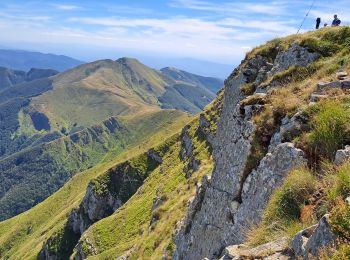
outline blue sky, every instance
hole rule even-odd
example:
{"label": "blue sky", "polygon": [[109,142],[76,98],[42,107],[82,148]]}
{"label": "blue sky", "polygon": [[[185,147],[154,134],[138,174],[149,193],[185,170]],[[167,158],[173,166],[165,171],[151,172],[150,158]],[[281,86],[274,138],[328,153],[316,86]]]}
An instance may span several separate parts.
{"label": "blue sky", "polygon": [[[296,32],[301,21],[312,1],[304,1],[296,0],[290,1],[280,0],[265,1],[253,0],[244,1],[168,0],[140,0],[128,1],[124,0],[74,1],[3,0],[0,3],[0,45],[9,47],[35,50],[69,55],[86,60],[119,56],[136,56],[140,55],[183,58],[188,57],[229,64],[237,63],[249,49],[272,38],[289,34]],[[307,20],[303,29],[310,30],[314,28],[314,21],[317,16],[322,17],[323,21],[330,23],[334,13],[338,13],[343,23],[350,25],[350,9],[349,0],[330,1],[318,0],[315,6]]]}

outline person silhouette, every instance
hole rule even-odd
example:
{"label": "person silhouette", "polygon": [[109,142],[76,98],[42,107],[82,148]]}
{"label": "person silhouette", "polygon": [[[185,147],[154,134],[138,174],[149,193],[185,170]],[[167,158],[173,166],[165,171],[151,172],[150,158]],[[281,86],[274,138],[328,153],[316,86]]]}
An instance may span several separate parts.
{"label": "person silhouette", "polygon": [[340,26],[341,22],[341,21],[335,13],[334,18],[334,19],[332,23],[332,27],[335,27]]}
{"label": "person silhouette", "polygon": [[316,20],[316,29],[319,29],[321,23],[321,19],[319,16]]}

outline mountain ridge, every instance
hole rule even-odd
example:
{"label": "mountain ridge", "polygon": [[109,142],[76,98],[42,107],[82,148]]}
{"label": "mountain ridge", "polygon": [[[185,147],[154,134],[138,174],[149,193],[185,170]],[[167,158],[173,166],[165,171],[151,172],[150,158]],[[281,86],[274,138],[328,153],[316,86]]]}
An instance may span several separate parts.
{"label": "mountain ridge", "polygon": [[[53,75],[51,70],[32,69],[27,73],[21,72],[20,74],[30,79],[6,88],[0,91],[1,123],[0,163],[1,173],[0,198],[1,218],[7,218],[28,209],[48,196],[59,188],[75,173],[99,163],[105,153],[113,149],[120,152],[128,145],[134,144],[135,140],[142,140],[141,134],[151,134],[150,128],[159,129],[157,125],[174,124],[185,121],[190,116],[185,112],[187,107],[193,113],[198,111],[216,96],[211,91],[203,101],[197,103],[186,96],[187,90],[195,89],[199,91],[190,95],[197,98],[199,93],[208,93],[202,84],[182,81],[180,86],[173,86],[174,79],[162,75],[160,71],[149,68],[135,59],[121,58],[116,61],[110,60],[102,60],[80,65],[75,68]],[[170,101],[163,99],[166,107],[160,104],[160,98],[169,89],[181,97]],[[112,119],[125,127],[125,133],[114,133],[108,127]],[[17,198],[15,191],[20,188],[28,193],[22,198]],[[217,87],[221,87],[221,81],[217,81]],[[69,150],[73,154],[68,158]],[[39,187],[36,191],[35,186]]]}

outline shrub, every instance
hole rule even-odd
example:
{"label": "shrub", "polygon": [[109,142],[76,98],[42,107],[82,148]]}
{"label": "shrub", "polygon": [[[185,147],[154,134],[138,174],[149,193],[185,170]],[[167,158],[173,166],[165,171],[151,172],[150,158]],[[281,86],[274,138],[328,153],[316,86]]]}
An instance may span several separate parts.
{"label": "shrub", "polygon": [[264,212],[263,220],[260,226],[252,229],[247,235],[249,244],[255,246],[269,242],[282,236],[292,237],[303,228],[303,224],[309,225],[311,223],[301,223],[299,219],[301,215],[301,211],[307,201],[316,189],[316,183],[315,178],[309,170],[302,168],[294,170],[290,173],[281,187],[277,189],[271,197],[269,202]]}
{"label": "shrub", "polygon": [[332,227],[333,230],[340,236],[345,239],[350,240],[350,206],[346,204],[343,200],[339,200],[337,204],[332,210],[330,216],[330,223]]}
{"label": "shrub", "polygon": [[349,117],[347,110],[341,102],[333,100],[329,100],[319,104],[316,109],[318,110],[314,116],[311,125],[312,130],[308,138],[309,145],[312,150],[316,154],[320,157],[324,157],[331,160],[333,159],[337,150],[344,145],[347,138],[348,130],[347,131]]}
{"label": "shrub", "polygon": [[316,183],[315,178],[309,170],[305,169],[298,169],[293,171],[292,171],[286,179],[284,183],[273,195],[270,200],[265,212],[264,219],[268,222],[279,221],[286,222],[299,219],[302,208],[307,200],[315,190]]}
{"label": "shrub", "polygon": [[340,197],[343,199],[350,195],[350,162],[347,162],[341,166],[337,169],[336,173],[328,176],[329,182],[330,180],[329,188],[327,189],[327,193],[328,197],[331,201],[335,201]]}

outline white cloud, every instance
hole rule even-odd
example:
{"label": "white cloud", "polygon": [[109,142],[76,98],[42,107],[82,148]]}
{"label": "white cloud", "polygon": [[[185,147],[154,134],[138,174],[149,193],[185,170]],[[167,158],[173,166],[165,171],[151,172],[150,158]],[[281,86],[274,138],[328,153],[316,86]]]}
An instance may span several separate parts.
{"label": "white cloud", "polygon": [[67,11],[72,11],[82,9],[82,7],[76,5],[62,4],[53,4],[51,5],[57,9]]}
{"label": "white cloud", "polygon": [[263,4],[259,4],[255,2],[245,2],[241,1],[231,2],[216,4],[212,2],[203,1],[195,0],[173,0],[168,4],[173,7],[179,7],[191,9],[201,11],[207,11],[225,14],[236,14],[238,13],[247,16],[251,13],[273,15],[279,15],[287,13],[287,3],[282,1],[277,1],[271,2],[267,1]]}

